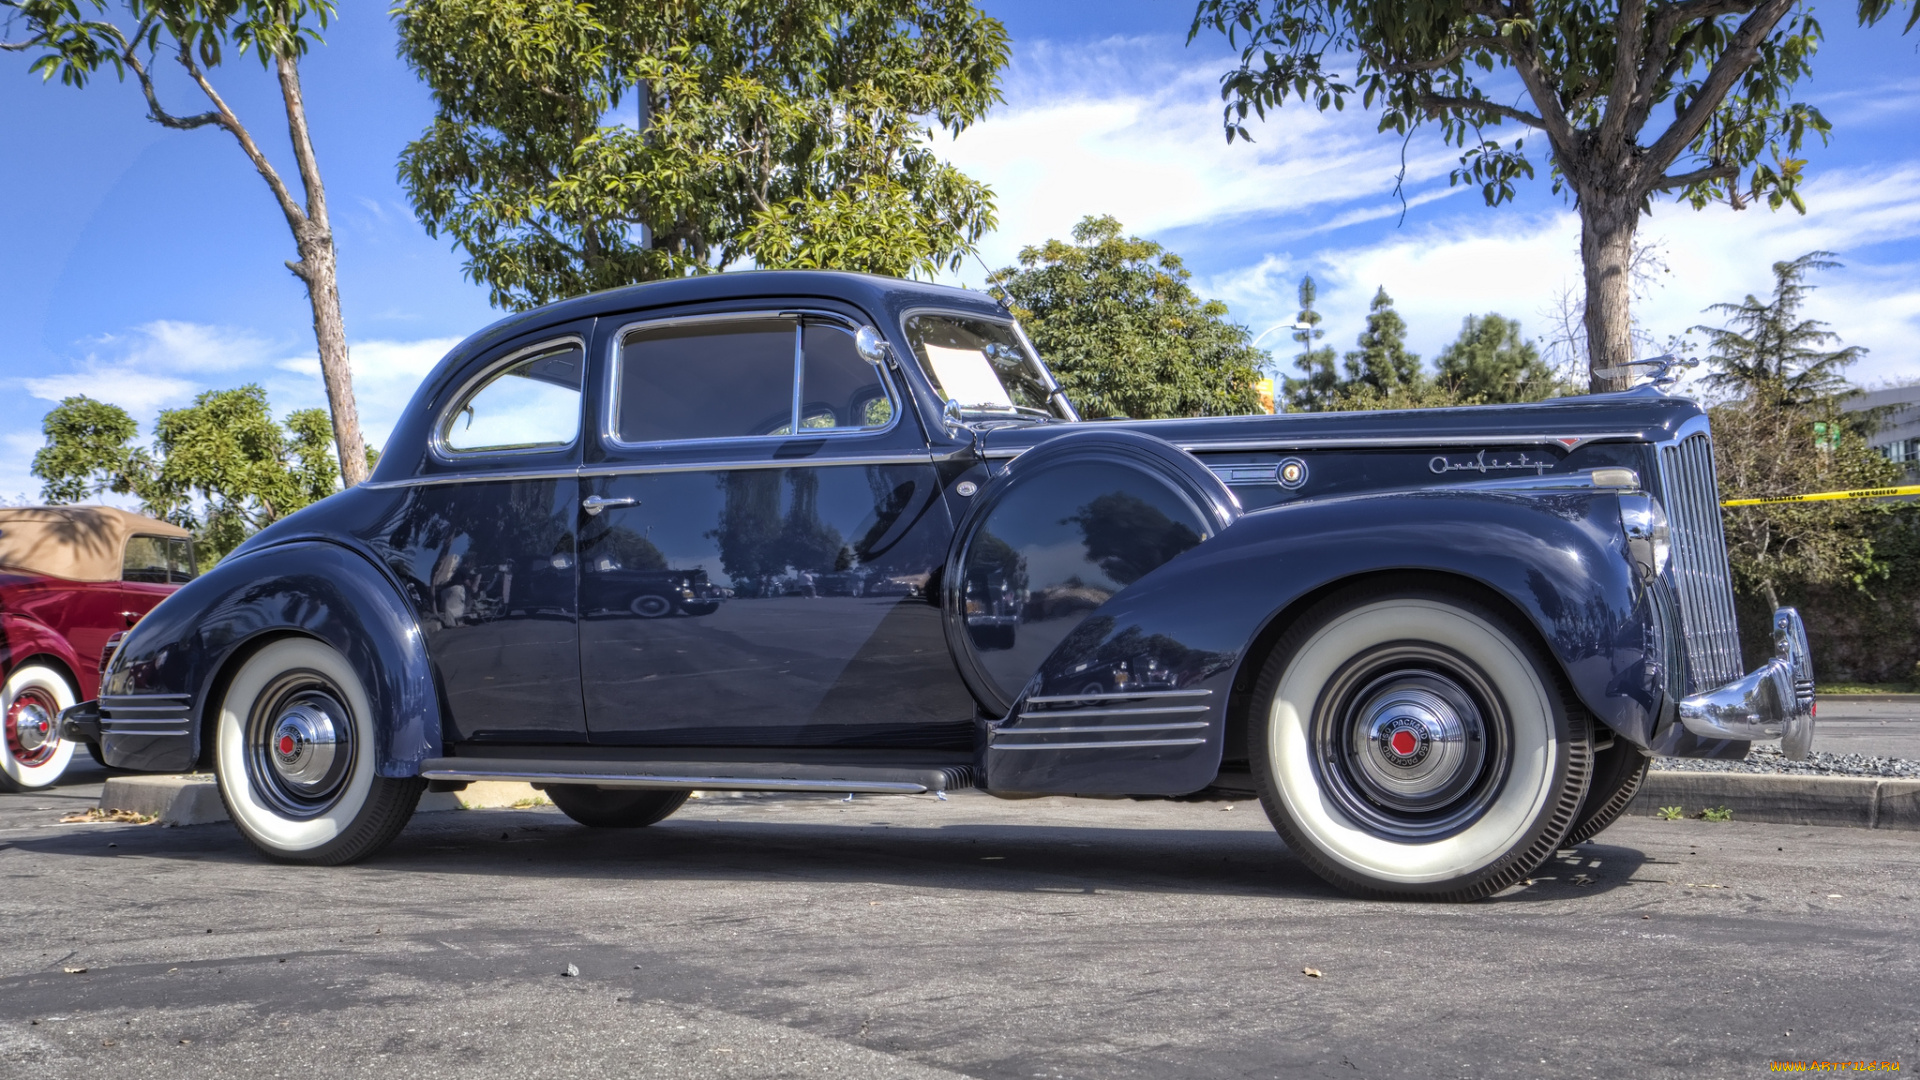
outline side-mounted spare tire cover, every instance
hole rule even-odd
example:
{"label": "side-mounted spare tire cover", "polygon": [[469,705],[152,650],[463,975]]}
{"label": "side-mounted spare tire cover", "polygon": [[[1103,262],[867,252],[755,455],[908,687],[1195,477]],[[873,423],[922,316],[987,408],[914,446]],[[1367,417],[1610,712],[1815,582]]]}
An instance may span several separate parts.
{"label": "side-mounted spare tire cover", "polygon": [[[1241,512],[1228,488],[1193,456],[1163,441],[1131,431],[1095,429],[1065,434],[1020,455],[976,497],[971,513],[961,524],[943,576],[946,635],[961,672],[974,694],[991,713],[1005,716],[1047,657],[1094,611],[1114,595],[1169,560],[1227,528]],[[1133,663],[1123,659],[1075,674],[1093,694],[1151,682],[1151,661],[1149,657]]]}

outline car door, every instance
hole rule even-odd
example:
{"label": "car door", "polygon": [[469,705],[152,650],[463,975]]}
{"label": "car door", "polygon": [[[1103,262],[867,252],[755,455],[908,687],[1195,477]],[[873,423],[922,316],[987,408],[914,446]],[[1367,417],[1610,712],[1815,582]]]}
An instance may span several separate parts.
{"label": "car door", "polygon": [[584,364],[591,320],[530,333],[503,344],[479,360],[437,415],[431,441],[431,469],[396,508],[376,545],[414,599],[446,704],[448,737],[459,742],[584,742],[586,731],[579,684],[574,538],[582,425]]}
{"label": "car door", "polygon": [[588,726],[594,742],[667,746],[970,746],[973,707],[948,658],[932,583],[944,558],[952,528],[922,432],[894,373],[860,358],[852,334],[862,320],[854,312],[775,310],[657,317],[610,327],[597,345],[600,443],[582,472],[580,619],[582,671]]}

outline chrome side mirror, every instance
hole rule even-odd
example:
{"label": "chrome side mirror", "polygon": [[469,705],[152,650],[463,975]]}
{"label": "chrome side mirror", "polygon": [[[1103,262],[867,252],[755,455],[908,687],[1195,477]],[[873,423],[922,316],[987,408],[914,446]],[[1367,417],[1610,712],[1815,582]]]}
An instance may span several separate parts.
{"label": "chrome side mirror", "polygon": [[855,332],[854,341],[856,352],[867,362],[876,366],[882,365],[891,354],[891,347],[872,325],[863,325]]}
{"label": "chrome side mirror", "polygon": [[942,412],[942,420],[950,435],[956,433],[966,426],[962,414],[962,407],[958,399],[950,398],[945,401]]}

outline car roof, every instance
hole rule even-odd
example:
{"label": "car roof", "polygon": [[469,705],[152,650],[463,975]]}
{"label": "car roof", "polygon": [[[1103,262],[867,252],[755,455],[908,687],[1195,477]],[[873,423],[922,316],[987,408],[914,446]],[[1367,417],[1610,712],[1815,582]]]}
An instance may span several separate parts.
{"label": "car roof", "polygon": [[91,505],[56,506],[0,508],[0,567],[11,572],[55,577],[78,581],[117,581],[122,577],[125,540],[133,534],[185,538],[192,536],[187,530],[167,522],[114,507]]}

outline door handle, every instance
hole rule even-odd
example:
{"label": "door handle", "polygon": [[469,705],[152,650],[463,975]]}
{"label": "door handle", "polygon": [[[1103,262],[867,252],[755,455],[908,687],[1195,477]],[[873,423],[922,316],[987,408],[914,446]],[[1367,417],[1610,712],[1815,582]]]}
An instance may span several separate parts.
{"label": "door handle", "polygon": [[638,500],[631,497],[603,497],[595,495],[585,498],[582,502],[583,510],[590,516],[595,516],[607,508],[618,507],[629,507],[638,505]]}
{"label": "door handle", "polygon": [[124,620],[127,627],[131,629],[143,616],[144,612],[128,611],[124,611],[120,613]]}

